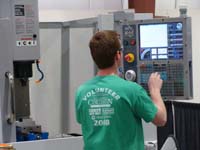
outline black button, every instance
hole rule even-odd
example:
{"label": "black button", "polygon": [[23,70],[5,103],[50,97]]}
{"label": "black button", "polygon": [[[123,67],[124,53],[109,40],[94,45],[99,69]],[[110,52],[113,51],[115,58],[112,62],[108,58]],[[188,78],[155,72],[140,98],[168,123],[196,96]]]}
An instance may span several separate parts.
{"label": "black button", "polygon": [[37,37],[36,33],[35,35],[34,33],[33,38],[36,39]]}
{"label": "black button", "polygon": [[125,46],[129,45],[129,42],[126,40],[124,40],[123,43]]}

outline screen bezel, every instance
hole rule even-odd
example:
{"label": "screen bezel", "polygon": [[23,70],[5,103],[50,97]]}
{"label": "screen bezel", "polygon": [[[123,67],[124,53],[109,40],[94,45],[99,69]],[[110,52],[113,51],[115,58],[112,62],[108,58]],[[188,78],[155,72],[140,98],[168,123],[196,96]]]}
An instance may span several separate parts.
{"label": "screen bezel", "polygon": [[[158,47],[157,50],[157,54],[154,56],[157,56],[157,58],[156,59],[150,58],[147,59],[143,58],[142,60],[141,55],[141,48],[142,50],[141,45],[141,28],[139,27],[146,25],[144,26],[153,25],[159,25],[166,24],[168,26],[170,24],[172,24],[177,23],[175,24],[181,23],[182,25],[185,24],[181,21],[174,21],[166,22],[162,21],[164,22],[155,22],[139,23],[138,26],[138,42],[139,40],[138,44],[139,42],[138,47],[139,51],[138,54],[139,60],[143,61],[147,60],[145,61],[160,60],[180,60],[184,59],[183,56],[184,58],[184,53],[182,58],[169,58],[168,55],[168,49],[167,52],[167,58],[162,58],[158,59],[158,56],[161,56],[159,55],[158,54]],[[183,54],[184,52],[184,35],[183,31],[184,32],[183,28],[185,27],[182,27],[182,32],[183,36],[182,34],[183,41],[182,39],[183,43],[181,44],[183,44],[182,48],[183,50]],[[169,48],[169,44],[168,47],[166,48]],[[167,31],[168,33],[168,28]],[[162,48],[161,46],[160,48]]]}

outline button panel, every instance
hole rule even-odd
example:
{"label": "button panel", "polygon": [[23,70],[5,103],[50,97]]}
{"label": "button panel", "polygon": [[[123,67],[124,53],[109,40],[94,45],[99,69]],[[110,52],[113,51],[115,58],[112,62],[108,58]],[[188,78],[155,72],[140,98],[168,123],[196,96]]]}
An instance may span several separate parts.
{"label": "button panel", "polygon": [[123,53],[124,57],[124,71],[125,73],[129,71],[130,70],[134,71],[136,75],[137,73],[137,58],[136,41],[136,26],[134,25],[124,25],[123,28],[123,45],[124,49]]}

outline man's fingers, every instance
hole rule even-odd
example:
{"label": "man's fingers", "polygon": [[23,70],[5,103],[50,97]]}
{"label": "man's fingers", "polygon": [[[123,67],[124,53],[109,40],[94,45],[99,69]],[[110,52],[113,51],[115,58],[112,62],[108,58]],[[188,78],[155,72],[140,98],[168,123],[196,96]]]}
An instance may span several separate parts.
{"label": "man's fingers", "polygon": [[154,77],[156,77],[160,78],[161,77],[160,74],[161,73],[156,72],[152,73],[153,78]]}

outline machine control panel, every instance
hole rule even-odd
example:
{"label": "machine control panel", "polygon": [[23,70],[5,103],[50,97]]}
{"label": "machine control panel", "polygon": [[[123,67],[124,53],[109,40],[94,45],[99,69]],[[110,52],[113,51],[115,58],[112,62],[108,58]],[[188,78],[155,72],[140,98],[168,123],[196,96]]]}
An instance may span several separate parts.
{"label": "machine control panel", "polygon": [[136,31],[136,25],[125,25],[121,28],[123,28],[123,52],[124,60],[123,58],[124,70],[125,74],[124,75],[127,80],[134,81],[136,80],[137,64],[137,51],[136,40],[137,36]]}
{"label": "machine control panel", "polygon": [[163,86],[161,92],[164,99],[188,99],[192,98],[192,63],[191,32],[191,18],[174,18],[160,19],[144,20],[136,21],[126,24],[122,25],[122,29],[123,57],[123,70],[125,79],[139,83],[141,85],[148,91],[148,80],[151,73],[156,72],[160,74],[163,81]]}

